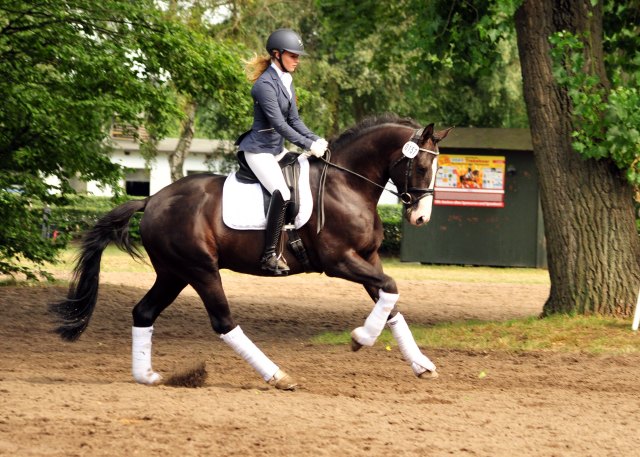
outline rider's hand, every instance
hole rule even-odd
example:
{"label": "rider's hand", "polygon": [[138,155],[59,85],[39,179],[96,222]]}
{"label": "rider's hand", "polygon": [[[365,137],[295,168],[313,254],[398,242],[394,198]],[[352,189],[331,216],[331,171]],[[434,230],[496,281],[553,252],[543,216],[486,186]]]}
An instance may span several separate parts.
{"label": "rider's hand", "polygon": [[324,154],[328,146],[328,144],[326,140],[321,138],[313,142],[310,148],[310,153],[316,157],[322,157]]}

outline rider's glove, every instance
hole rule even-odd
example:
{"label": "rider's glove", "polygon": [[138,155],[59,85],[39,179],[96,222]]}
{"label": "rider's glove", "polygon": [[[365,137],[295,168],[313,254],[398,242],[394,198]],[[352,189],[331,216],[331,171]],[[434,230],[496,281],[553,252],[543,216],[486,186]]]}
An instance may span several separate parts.
{"label": "rider's glove", "polygon": [[324,154],[328,146],[328,144],[326,140],[321,138],[313,142],[310,148],[310,153],[316,157],[322,157]]}

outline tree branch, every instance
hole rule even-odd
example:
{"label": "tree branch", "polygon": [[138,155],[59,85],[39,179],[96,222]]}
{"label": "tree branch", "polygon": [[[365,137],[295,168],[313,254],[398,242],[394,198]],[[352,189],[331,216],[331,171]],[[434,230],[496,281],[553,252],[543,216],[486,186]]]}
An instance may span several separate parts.
{"label": "tree branch", "polygon": [[433,38],[436,39],[437,39],[444,35],[447,29],[452,15],[456,0],[453,0],[450,11],[448,16],[447,21],[443,30],[442,33]]}

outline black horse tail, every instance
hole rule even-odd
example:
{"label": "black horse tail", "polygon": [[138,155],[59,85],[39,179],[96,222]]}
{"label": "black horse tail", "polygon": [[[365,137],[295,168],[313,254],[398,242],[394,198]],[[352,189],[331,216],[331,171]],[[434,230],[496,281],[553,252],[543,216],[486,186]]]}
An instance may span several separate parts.
{"label": "black horse tail", "polygon": [[99,285],[99,276],[102,253],[111,241],[134,258],[142,259],[142,255],[137,246],[129,238],[129,220],[135,212],[143,212],[149,199],[129,201],[117,207],[101,218],[91,230],[87,232],[74,268],[68,295],[65,300],[49,304],[49,311],[57,320],[60,326],[53,331],[59,334],[64,341],[76,341],[86,328],[96,305]]}

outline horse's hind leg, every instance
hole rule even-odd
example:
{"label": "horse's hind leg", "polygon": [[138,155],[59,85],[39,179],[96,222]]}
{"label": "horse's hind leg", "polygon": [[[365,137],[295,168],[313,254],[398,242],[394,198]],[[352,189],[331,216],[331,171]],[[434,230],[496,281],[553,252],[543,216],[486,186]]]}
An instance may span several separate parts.
{"label": "horse's hind leg", "polygon": [[132,311],[134,324],[132,331],[132,370],[134,378],[138,383],[150,385],[160,380],[161,376],[153,371],[151,363],[151,341],[153,330],[153,324],[161,312],[172,303],[182,290],[188,284],[174,275],[163,271],[158,271],[158,275],[153,286]]}
{"label": "horse's hind leg", "polygon": [[206,275],[198,275],[200,280],[190,282],[200,296],[209,315],[213,330],[220,335],[222,340],[230,346],[258,372],[266,382],[274,381],[276,389],[293,390],[296,384],[292,379],[281,370],[245,335],[240,327],[236,324],[231,315],[227,299],[223,289],[220,275],[215,261],[216,266],[215,270]]}

